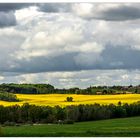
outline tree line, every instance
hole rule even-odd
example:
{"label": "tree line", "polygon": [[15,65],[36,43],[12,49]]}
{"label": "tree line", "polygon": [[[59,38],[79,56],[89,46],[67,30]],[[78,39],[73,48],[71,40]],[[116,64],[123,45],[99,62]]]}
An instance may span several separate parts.
{"label": "tree line", "polygon": [[55,93],[66,94],[89,94],[94,95],[99,94],[103,95],[110,94],[125,94],[129,92],[130,93],[140,93],[140,86],[131,86],[133,85],[127,86],[91,86],[84,89],[81,89],[77,87],[66,89],[60,89],[56,88],[53,86],[49,84],[16,84],[12,83],[8,84],[2,83],[4,84],[0,84],[0,91],[5,92],[14,93],[31,94],[51,94]]}
{"label": "tree line", "polygon": [[5,106],[0,105],[0,123],[2,124],[13,123],[17,124],[21,123],[51,123],[68,122],[66,123],[75,122],[90,121],[106,119],[117,118],[127,117],[136,116],[140,116],[140,102],[135,103],[131,104],[127,104],[127,103],[122,105],[120,101],[117,106],[113,104],[105,105],[96,104],[90,105],[78,105],[76,106],[72,105],[64,107],[57,106],[53,107],[47,106],[42,106],[30,105],[27,103],[26,103],[21,106],[17,105],[4,107]]}

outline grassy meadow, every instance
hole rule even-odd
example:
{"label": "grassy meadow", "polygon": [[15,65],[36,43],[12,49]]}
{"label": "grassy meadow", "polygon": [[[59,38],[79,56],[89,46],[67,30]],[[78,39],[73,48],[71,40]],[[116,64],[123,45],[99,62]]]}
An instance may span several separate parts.
{"label": "grassy meadow", "polygon": [[[18,99],[21,101],[19,102],[14,102],[0,101],[0,104],[5,106],[16,105],[14,104],[23,105],[21,104],[26,103],[38,105],[45,105],[54,106],[58,105],[62,106],[71,105],[88,104],[92,104],[96,103],[103,104],[111,104],[109,103],[117,104],[120,100],[123,103],[129,103],[127,104],[133,103],[139,101],[140,101],[140,94],[129,94],[111,95],[85,95],[67,94],[33,94],[16,94]],[[73,102],[66,102],[66,98],[69,97],[73,97]]]}
{"label": "grassy meadow", "polygon": [[31,136],[47,136],[51,137],[56,136],[67,136],[71,137],[78,136],[80,137],[85,136],[115,136],[115,137],[119,136],[136,137],[140,136],[140,117],[131,117],[129,118],[114,119],[106,120],[95,121],[85,122],[78,122],[74,124],[43,124],[29,125],[29,124],[21,126],[10,126],[2,127],[2,133],[1,131],[2,136]]}

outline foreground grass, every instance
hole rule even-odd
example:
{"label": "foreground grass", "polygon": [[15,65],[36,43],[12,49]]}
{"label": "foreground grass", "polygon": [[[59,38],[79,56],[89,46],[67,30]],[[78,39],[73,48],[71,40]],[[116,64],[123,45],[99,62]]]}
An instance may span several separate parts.
{"label": "foreground grass", "polygon": [[[8,106],[17,104],[20,105],[24,104],[25,103],[33,104],[38,105],[44,105],[55,106],[57,105],[62,106],[71,105],[88,104],[92,104],[96,103],[103,104],[111,104],[109,103],[117,104],[120,100],[122,103],[126,103],[130,104],[135,102],[140,101],[140,94],[129,94],[111,95],[85,95],[67,94],[41,94],[37,95],[33,94],[16,94],[18,99],[22,102],[12,102],[0,101],[0,105]],[[66,98],[68,97],[73,97],[74,101],[75,102],[66,102]]]}
{"label": "foreground grass", "polygon": [[131,118],[115,119],[96,121],[86,122],[82,122],[69,125],[55,124],[50,124],[34,125],[32,126],[28,125],[20,126],[16,126],[2,127],[2,136],[11,136],[9,137],[16,136],[22,136],[22,137],[26,136],[31,137],[35,136],[54,137],[58,136],[71,137],[90,137],[97,136],[95,137],[102,136],[109,136],[118,137],[116,136],[123,137],[140,137],[140,117],[133,117]]}

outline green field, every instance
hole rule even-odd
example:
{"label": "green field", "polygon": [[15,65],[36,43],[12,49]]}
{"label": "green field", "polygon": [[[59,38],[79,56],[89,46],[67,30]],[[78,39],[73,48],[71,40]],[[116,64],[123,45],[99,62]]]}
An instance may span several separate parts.
{"label": "green field", "polygon": [[84,137],[82,136],[90,137],[97,136],[95,137],[104,136],[111,136],[118,137],[116,136],[123,137],[140,137],[140,117],[133,117],[129,118],[117,119],[104,120],[88,122],[83,122],[72,124],[38,124],[31,126],[32,125],[16,126],[12,126],[2,127],[2,136],[31,136],[40,136],[53,137],[57,136],[78,137]]}

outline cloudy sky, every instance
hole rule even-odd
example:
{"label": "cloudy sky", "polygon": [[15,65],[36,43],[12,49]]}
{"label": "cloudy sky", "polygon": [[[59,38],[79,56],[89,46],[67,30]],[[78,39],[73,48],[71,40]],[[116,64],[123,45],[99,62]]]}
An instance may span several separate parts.
{"label": "cloudy sky", "polygon": [[132,84],[136,85],[140,84],[140,3],[120,3],[122,4],[115,3],[111,4],[107,3],[61,3],[12,3],[14,4],[6,3],[1,3],[0,6],[0,83],[49,83],[59,88],[66,88],[78,86],[84,88],[93,85],[128,85]]}

